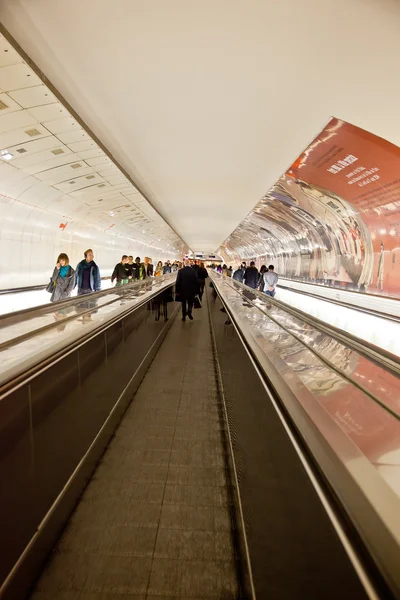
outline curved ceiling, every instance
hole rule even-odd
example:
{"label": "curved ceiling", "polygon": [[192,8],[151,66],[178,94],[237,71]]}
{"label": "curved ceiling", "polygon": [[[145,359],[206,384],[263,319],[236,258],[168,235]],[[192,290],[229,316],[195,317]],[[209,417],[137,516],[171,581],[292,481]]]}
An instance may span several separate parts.
{"label": "curved ceiling", "polygon": [[400,5],[394,0],[314,0],[269,2],[265,0],[204,0],[200,3],[189,0],[149,1],[127,0],[1,0],[0,13],[1,22],[132,177],[152,203],[194,251],[215,251],[311,140],[334,115],[400,145],[400,131],[397,127],[400,85],[397,75],[400,46]]}

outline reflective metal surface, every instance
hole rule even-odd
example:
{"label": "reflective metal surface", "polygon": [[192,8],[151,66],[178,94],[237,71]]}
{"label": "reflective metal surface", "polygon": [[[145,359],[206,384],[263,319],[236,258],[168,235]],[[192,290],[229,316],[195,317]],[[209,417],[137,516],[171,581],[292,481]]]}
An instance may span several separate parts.
{"label": "reflective metal surface", "polygon": [[[279,367],[287,383],[306,409],[311,401],[323,408],[343,434],[362,452],[400,499],[400,381],[394,375],[331,337],[320,332],[276,306],[273,301],[259,299],[256,294],[213,273],[212,278],[233,313],[257,343],[261,350]],[[304,396],[302,389],[307,389],[310,395]],[[398,533],[400,541],[400,527]]]}
{"label": "reflective metal surface", "polygon": [[1,362],[0,385],[19,373],[70,343],[91,332],[111,319],[116,317],[174,283],[177,274],[170,275],[157,278],[149,278],[141,282],[75,298],[69,300],[0,317],[0,356]]}
{"label": "reflective metal surface", "polygon": [[[53,337],[38,336],[35,340],[37,348],[31,347],[32,357],[48,341],[52,356],[55,348],[49,342],[56,340],[60,346],[75,339],[80,341],[55,358],[48,361],[27,378],[19,380],[0,395],[0,478],[2,482],[0,521],[0,598],[7,587],[7,598],[25,598],[26,590],[38,574],[40,568],[99,459],[168,329],[177,308],[175,303],[168,304],[170,321],[159,320],[157,304],[161,296],[154,296],[155,289],[161,293],[172,282],[157,283],[151,292],[150,288],[135,296],[133,290],[123,291],[123,298],[116,289],[110,295],[115,301],[110,306],[104,303],[108,296],[103,296],[91,313],[94,322],[87,325],[75,319],[66,324],[64,331],[52,330]],[[20,559],[21,563],[3,588],[1,584]],[[80,315],[83,300],[72,306]],[[51,319],[50,314],[37,319]],[[153,293],[153,298],[145,300]]]}
{"label": "reflective metal surface", "polygon": [[[384,568],[393,588],[399,591],[398,563],[400,552],[400,428],[397,378],[345,345],[287,314],[271,300],[256,300],[258,294],[212,272],[212,280],[225,305],[272,386],[279,391],[279,398],[293,425],[299,432],[351,518],[377,564]],[[359,385],[364,375],[365,392]],[[372,397],[379,394],[379,402]]]}

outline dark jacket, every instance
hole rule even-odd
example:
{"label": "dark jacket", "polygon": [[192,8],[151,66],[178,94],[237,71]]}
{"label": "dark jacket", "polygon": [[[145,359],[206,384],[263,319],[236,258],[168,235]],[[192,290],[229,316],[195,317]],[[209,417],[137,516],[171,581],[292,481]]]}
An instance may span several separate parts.
{"label": "dark jacket", "polygon": [[259,274],[258,269],[254,266],[250,266],[248,267],[247,267],[244,275],[243,282],[244,283],[248,286],[254,289],[258,288]]}
{"label": "dark jacket", "polygon": [[113,282],[116,278],[118,282],[119,281],[128,279],[131,274],[131,265],[127,264],[118,263],[115,267],[113,273],[111,277],[111,282]]}
{"label": "dark jacket", "polygon": [[144,264],[144,263],[135,263],[132,265],[128,265],[131,267],[132,275],[134,280],[142,280],[146,278],[146,268]]}
{"label": "dark jacket", "polygon": [[[100,272],[98,266],[93,260],[90,264],[90,289],[93,291],[101,291],[101,281]],[[82,276],[86,260],[84,259],[77,265],[76,274],[76,281],[78,289],[82,289]]]}
{"label": "dark jacket", "polygon": [[199,267],[197,271],[197,276],[200,281],[204,283],[205,279],[208,278],[208,273],[206,269],[201,267]]}
{"label": "dark jacket", "polygon": [[154,271],[154,267],[153,264],[148,263],[146,266],[146,273],[148,277],[152,276]]}
{"label": "dark jacket", "polygon": [[55,283],[50,299],[51,302],[55,302],[61,300],[69,298],[72,291],[75,286],[75,272],[73,268],[69,265],[69,270],[66,277],[61,277],[59,270],[55,267],[53,274],[50,280]]}
{"label": "dark jacket", "polygon": [[238,268],[233,274],[233,279],[242,283],[243,283],[243,281],[245,270],[241,268]]}
{"label": "dark jacket", "polygon": [[199,282],[196,271],[190,267],[186,266],[179,270],[177,275],[176,284],[176,293],[184,300],[193,300],[195,296],[199,293]]}

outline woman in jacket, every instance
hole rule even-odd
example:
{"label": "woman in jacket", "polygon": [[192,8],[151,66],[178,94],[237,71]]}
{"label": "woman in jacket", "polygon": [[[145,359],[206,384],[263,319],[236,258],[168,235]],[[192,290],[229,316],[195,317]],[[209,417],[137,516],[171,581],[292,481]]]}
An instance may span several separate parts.
{"label": "woman in jacket", "polygon": [[197,275],[199,283],[199,289],[200,287],[199,294],[201,300],[203,295],[205,285],[205,281],[208,277],[208,273],[205,267],[204,262],[200,262],[200,265],[197,271]]}
{"label": "woman in jacket", "polygon": [[162,261],[158,261],[157,265],[156,266],[155,272],[155,276],[158,277],[162,275],[163,273],[163,265]]}
{"label": "woman in jacket", "polygon": [[50,301],[53,302],[69,298],[75,285],[75,271],[69,264],[68,254],[62,253],[58,257],[57,262],[52,277],[51,276],[52,289]]}

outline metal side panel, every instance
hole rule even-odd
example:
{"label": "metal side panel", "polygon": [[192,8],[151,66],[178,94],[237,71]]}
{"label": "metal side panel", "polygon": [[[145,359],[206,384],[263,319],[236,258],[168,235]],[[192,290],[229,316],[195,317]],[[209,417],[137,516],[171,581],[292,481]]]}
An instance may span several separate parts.
{"label": "metal side panel", "polygon": [[14,427],[9,427],[0,447],[0,475],[3,485],[2,499],[0,551],[1,579],[0,598],[16,600],[25,598],[68,519],[73,509],[164,338],[178,310],[177,304],[169,305],[170,318],[167,322],[155,320],[154,300],[140,307],[49,366],[26,384],[0,400],[0,418],[6,418]]}

